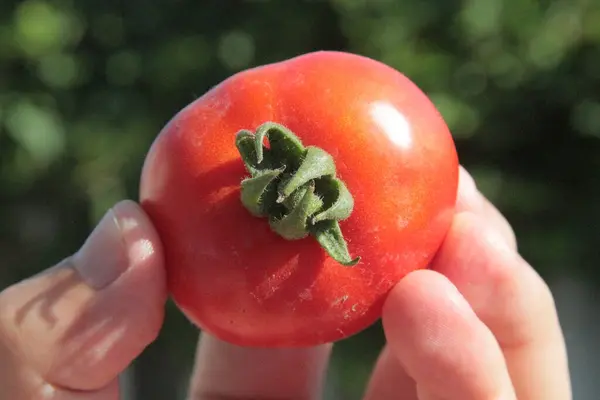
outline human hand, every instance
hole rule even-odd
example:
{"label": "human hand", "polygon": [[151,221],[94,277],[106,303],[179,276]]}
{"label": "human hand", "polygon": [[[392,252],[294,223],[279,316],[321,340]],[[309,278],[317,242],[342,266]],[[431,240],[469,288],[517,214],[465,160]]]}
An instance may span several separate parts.
{"label": "human hand", "polygon": [[[391,291],[384,307],[382,319],[387,342],[376,364],[365,394],[365,400],[408,399],[485,400],[489,399],[568,400],[571,396],[565,345],[551,294],[545,283],[518,254],[512,229],[498,211],[476,190],[473,179],[462,169],[456,215],[453,224],[430,270],[412,272]],[[73,256],[44,272],[7,288],[0,295],[0,399],[113,400],[118,398],[118,375],[157,336],[163,321],[166,290],[162,251],[159,239],[150,221],[135,203],[128,201],[117,204],[104,218],[81,249]],[[205,334],[199,342],[189,399],[318,399],[332,346],[328,345],[305,349],[254,349],[234,346]]]}

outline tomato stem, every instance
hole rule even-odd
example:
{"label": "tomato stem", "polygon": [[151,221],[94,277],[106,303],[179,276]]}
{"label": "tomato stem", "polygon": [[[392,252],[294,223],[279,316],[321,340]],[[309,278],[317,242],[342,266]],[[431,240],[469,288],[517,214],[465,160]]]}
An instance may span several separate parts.
{"label": "tomato stem", "polygon": [[[328,255],[344,266],[353,266],[359,262],[360,257],[351,257],[340,227],[339,222],[349,217],[353,210],[354,199],[343,181],[336,177],[336,168],[332,156],[320,148],[312,146],[305,147],[297,136],[284,126],[273,122],[266,122],[257,128],[256,133],[246,130],[239,131],[236,136],[236,146],[251,177],[241,180],[241,200],[246,209],[254,216],[268,218],[271,229],[287,240],[298,240],[310,235],[315,238]],[[263,143],[266,137],[269,143],[268,147]]]}

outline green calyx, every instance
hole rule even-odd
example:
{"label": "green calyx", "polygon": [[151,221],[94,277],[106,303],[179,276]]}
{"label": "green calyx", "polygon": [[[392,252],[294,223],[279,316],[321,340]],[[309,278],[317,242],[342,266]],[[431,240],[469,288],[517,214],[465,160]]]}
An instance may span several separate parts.
{"label": "green calyx", "polygon": [[[336,177],[336,168],[332,156],[320,148],[309,146],[305,147],[298,138],[288,128],[273,122],[265,122],[254,133],[243,129],[236,134],[236,146],[248,171],[251,176],[241,181],[241,200],[246,209],[254,216],[268,218],[271,229],[287,240],[296,240],[312,235],[329,255],[344,266],[353,266],[359,262],[360,257],[351,258],[347,245],[340,228],[339,222],[349,217],[353,209],[354,201],[345,184]],[[265,137],[269,142],[269,148],[264,145]]]}

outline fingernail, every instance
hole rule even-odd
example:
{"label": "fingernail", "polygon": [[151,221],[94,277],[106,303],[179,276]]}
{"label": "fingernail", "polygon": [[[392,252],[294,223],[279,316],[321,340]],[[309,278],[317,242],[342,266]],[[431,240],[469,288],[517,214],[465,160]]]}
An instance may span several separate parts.
{"label": "fingernail", "polygon": [[111,209],[104,216],[78,252],[73,257],[73,261],[75,268],[89,285],[97,289],[101,289],[107,286],[114,281],[127,269],[129,264],[128,255],[122,232],[115,212]]}

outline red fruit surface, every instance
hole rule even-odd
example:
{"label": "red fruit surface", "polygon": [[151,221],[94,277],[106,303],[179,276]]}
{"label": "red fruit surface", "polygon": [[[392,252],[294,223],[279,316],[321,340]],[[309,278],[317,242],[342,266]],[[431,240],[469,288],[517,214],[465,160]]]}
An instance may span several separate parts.
{"label": "red fruit surface", "polygon": [[[169,289],[176,304],[194,324],[219,338],[240,345],[270,347],[315,345],[340,340],[363,330],[378,319],[387,293],[400,279],[413,270],[427,268],[445,236],[453,216],[458,180],[458,159],[450,131],[429,98],[402,73],[369,58],[341,52],[315,52],[281,62],[243,71],[224,81],[180,111],[161,131],[147,157],[141,178],[140,201],[158,229],[164,247]],[[351,255],[362,257],[356,266],[344,267],[328,256],[313,237],[287,241],[272,231],[266,219],[252,216],[240,202],[240,181],[248,176],[235,145],[235,134],[242,129],[253,130],[266,121],[278,122],[293,131],[305,145],[319,146],[334,157],[338,176],[345,182],[355,201],[352,215],[340,224]]]}

